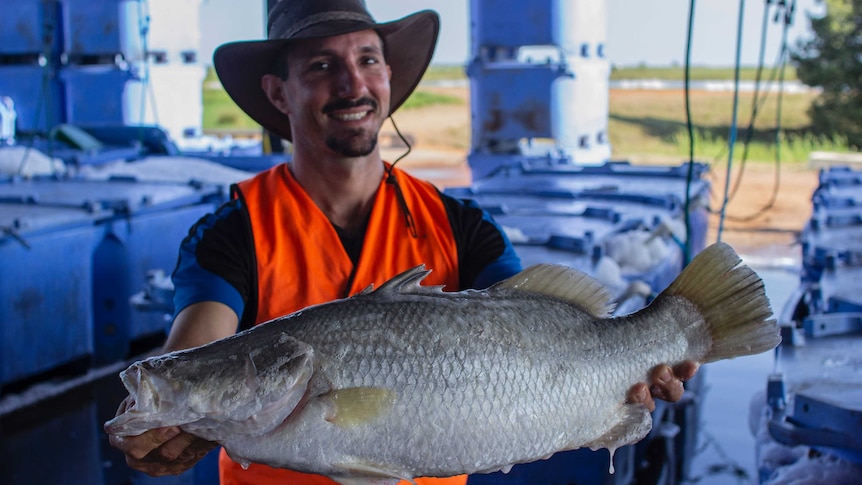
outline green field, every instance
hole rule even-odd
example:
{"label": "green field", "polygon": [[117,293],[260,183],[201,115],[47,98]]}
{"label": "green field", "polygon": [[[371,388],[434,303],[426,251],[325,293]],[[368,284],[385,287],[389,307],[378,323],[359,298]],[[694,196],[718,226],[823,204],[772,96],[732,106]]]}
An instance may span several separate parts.
{"label": "green field", "polygon": [[[687,157],[690,144],[686,122],[684,93],[680,90],[611,90],[609,104],[609,135],[614,158],[640,160]],[[761,93],[757,116],[750,134],[747,129],[752,115],[753,93],[740,93],[738,102],[735,159],[740,159],[745,154],[747,160],[758,162],[773,161],[778,155],[783,162],[805,163],[811,151],[848,151],[846,140],[820,139],[811,134],[807,110],[816,93],[785,93],[781,98],[781,118],[775,119],[779,106],[777,93]],[[733,114],[733,92],[691,91],[691,110],[694,133],[695,158],[716,163],[727,159]],[[258,130],[256,124],[237,108],[210,74],[205,82],[203,128],[209,132],[253,133]],[[431,105],[463,105],[463,100],[420,85],[401,110],[421,109]],[[662,68],[637,67],[612,70],[612,79],[647,79],[682,80],[682,68]],[[423,81],[437,80],[466,79],[463,66],[431,66]],[[733,68],[721,69],[699,67],[691,71],[692,80],[732,80],[735,74]],[[743,68],[739,78],[746,80],[755,79],[756,68]],[[795,74],[789,69],[785,78],[794,80]],[[461,142],[453,140],[452,147],[463,146]],[[748,138],[750,143],[746,150],[742,144]]]}

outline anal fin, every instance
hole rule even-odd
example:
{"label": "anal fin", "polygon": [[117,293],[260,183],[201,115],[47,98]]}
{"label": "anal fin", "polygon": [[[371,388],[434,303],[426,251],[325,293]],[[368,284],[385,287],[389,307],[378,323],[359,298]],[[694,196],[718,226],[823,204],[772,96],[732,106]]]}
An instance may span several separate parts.
{"label": "anal fin", "polygon": [[583,445],[594,451],[604,448],[608,449],[610,453],[610,460],[609,473],[614,473],[613,460],[615,451],[623,446],[635,443],[647,436],[652,428],[652,416],[647,407],[640,403],[635,404],[625,404],[621,405],[617,422],[612,428],[601,436]]}

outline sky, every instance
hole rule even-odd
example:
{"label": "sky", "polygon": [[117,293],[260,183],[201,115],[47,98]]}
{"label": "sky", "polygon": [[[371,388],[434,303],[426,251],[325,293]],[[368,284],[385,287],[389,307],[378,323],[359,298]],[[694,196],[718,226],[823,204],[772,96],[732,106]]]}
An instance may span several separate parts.
{"label": "sky", "polygon": [[[606,51],[611,64],[622,66],[645,65],[664,66],[684,63],[689,0],[606,0],[607,16]],[[756,65],[758,61],[764,10],[768,0],[697,0],[695,7],[691,64],[709,66],[734,66],[740,5],[744,6],[743,15],[741,61],[743,65]],[[434,9],[441,15],[441,33],[432,64],[467,64],[470,56],[470,0],[366,0],[369,9],[377,21],[393,20],[423,9]],[[201,59],[211,59],[213,49],[223,42],[262,38],[265,23],[264,0],[201,0]],[[788,36],[791,43],[811,37],[807,14],[822,12],[818,0],[785,0],[789,3],[796,1],[796,14]],[[779,52],[782,26],[770,18],[767,29],[768,34],[765,61],[767,66],[773,65]],[[775,13],[777,0],[770,0],[770,14]],[[525,7],[539,0],[522,0]],[[555,0],[570,2],[599,0]]]}

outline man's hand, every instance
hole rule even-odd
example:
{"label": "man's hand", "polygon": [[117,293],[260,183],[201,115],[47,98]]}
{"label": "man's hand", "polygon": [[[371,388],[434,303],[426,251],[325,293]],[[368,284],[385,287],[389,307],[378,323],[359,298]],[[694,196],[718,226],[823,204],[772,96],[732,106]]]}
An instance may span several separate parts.
{"label": "man's hand", "polygon": [[682,397],[684,390],[683,382],[692,378],[697,373],[698,365],[695,361],[685,361],[672,368],[668,365],[664,364],[657,366],[651,371],[648,383],[639,383],[631,387],[627,396],[627,403],[642,403],[652,412],[655,408],[655,398],[673,402],[677,401]]}
{"label": "man's hand", "polygon": [[[132,468],[154,476],[177,475],[191,468],[209,452],[216,447],[217,443],[207,441],[184,432],[177,427],[164,427],[150,430],[140,435],[123,437],[119,436],[109,435],[109,441],[111,445],[120,450],[126,455],[126,462]],[[121,414],[134,403],[127,397],[121,404],[116,415]]]}

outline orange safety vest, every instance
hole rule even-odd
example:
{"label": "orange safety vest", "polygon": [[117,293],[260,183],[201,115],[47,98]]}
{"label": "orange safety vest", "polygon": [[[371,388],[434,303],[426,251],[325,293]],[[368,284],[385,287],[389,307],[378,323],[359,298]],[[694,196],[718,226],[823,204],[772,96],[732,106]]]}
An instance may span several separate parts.
{"label": "orange safety vest", "polygon": [[[433,270],[422,284],[443,285],[452,290],[459,289],[457,249],[446,210],[435,187],[393,168],[415,225],[418,238],[411,235],[393,186],[382,180],[375,199],[367,227],[361,255],[356,268],[344,249],[332,224],[293,177],[285,163],[238,184],[238,196],[242,197],[250,218],[254,241],[258,280],[258,306],[256,323],[261,323],[309,306],[355,294],[372,284],[377,287],[400,272],[421,264]],[[252,464],[246,470],[228,457],[223,448],[219,454],[221,485],[258,485],[275,484],[306,485],[336,485],[326,477]],[[466,476],[438,479],[417,479],[419,485],[465,485]]]}

